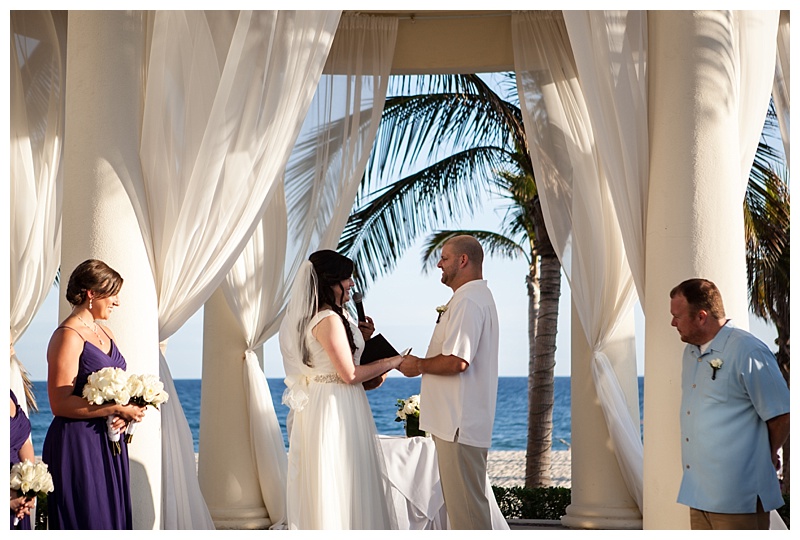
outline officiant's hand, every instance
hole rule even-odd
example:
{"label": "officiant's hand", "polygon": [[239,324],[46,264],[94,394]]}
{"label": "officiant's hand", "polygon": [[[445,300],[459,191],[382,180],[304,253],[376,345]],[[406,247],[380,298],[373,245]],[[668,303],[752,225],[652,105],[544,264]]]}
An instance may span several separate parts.
{"label": "officiant's hand", "polygon": [[419,367],[419,362],[420,358],[413,355],[409,354],[403,357],[403,361],[397,369],[407,377],[415,377],[421,374]]}
{"label": "officiant's hand", "polygon": [[362,383],[365,390],[367,391],[375,389],[381,386],[385,380],[388,373],[384,373],[384,374],[373,378],[369,380]]}
{"label": "officiant's hand", "polygon": [[373,321],[370,316],[366,316],[366,321],[362,322],[359,322],[358,327],[361,332],[363,337],[365,341],[369,340],[372,336],[375,330],[375,326]]}

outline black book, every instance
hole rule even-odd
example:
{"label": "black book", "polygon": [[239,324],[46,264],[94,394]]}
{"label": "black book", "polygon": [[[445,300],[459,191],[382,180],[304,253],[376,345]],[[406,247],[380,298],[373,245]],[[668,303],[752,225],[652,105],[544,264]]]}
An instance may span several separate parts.
{"label": "black book", "polygon": [[399,355],[400,353],[379,333],[375,335],[365,343],[364,350],[361,356],[360,365],[365,365],[381,359]]}

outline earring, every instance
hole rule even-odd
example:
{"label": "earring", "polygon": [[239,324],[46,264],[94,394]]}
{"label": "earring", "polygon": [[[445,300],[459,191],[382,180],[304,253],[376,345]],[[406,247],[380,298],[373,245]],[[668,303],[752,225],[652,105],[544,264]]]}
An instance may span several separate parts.
{"label": "earring", "polygon": [[90,311],[92,308],[92,300],[90,297],[89,301],[89,305],[88,307]]}

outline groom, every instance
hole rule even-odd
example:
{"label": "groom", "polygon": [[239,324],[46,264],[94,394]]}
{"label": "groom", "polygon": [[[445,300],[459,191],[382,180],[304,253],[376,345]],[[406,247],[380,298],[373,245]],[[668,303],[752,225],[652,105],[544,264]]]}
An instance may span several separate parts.
{"label": "groom", "polygon": [[463,235],[451,238],[444,244],[438,266],[442,272],[441,282],[453,290],[453,295],[447,305],[436,309],[439,315],[425,358],[407,355],[398,369],[408,378],[422,374],[420,428],[432,434],[436,448],[441,482],[451,529],[492,529],[489,498],[491,491],[487,483],[487,457],[491,441],[497,393],[499,328],[497,311],[493,297],[482,275],[483,249],[473,236]]}

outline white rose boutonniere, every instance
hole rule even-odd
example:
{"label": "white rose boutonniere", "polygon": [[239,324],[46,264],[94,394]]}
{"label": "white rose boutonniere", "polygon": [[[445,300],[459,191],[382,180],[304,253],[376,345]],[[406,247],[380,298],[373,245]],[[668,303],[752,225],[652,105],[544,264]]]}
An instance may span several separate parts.
{"label": "white rose boutonniere", "polygon": [[436,323],[437,325],[440,321],[443,313],[447,312],[448,306],[446,305],[441,305],[436,307],[436,311],[438,315]]}
{"label": "white rose boutonniere", "polygon": [[716,376],[716,372],[722,367],[723,363],[724,363],[722,359],[716,358],[708,361],[709,364],[712,368],[712,375],[711,380],[715,380]]}

